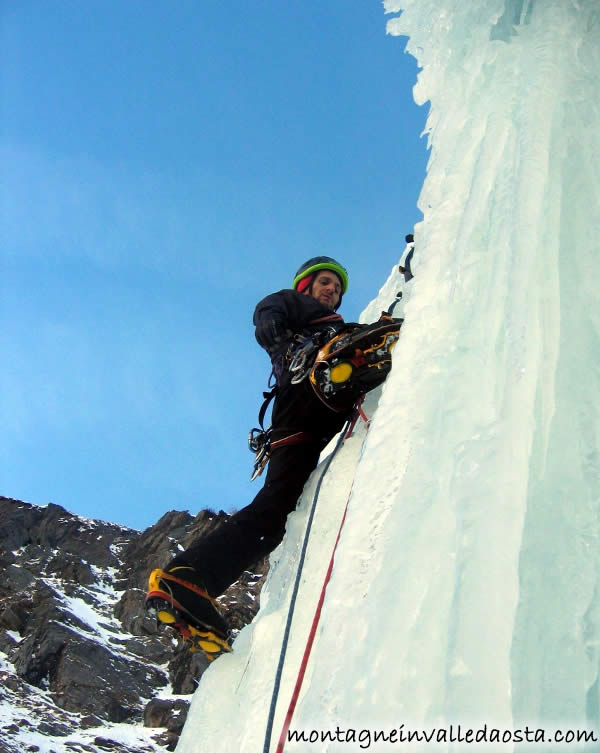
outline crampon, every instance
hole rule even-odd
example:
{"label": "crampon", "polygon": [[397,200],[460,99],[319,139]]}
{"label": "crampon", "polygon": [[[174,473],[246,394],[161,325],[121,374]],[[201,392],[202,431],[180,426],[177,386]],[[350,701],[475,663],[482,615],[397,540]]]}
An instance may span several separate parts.
{"label": "crampon", "polygon": [[[204,591],[161,570],[154,570],[150,577],[150,588],[145,601],[146,611],[156,618],[157,622],[173,630],[189,645],[190,651],[202,650],[210,662],[223,653],[231,652],[231,647],[227,627],[214,604],[214,600]],[[186,588],[193,588],[193,592],[203,606],[207,622],[205,623],[193,616],[175,597],[170,583],[182,585],[184,582]],[[208,623],[208,619],[218,623],[218,627]]]}
{"label": "crampon", "polygon": [[158,622],[174,630],[188,644],[191,652],[202,650],[210,662],[223,653],[231,652],[231,647],[228,640],[221,637],[207,627],[196,626],[188,622],[185,617],[166,600],[155,597],[147,601],[147,610],[150,614],[154,612]]}

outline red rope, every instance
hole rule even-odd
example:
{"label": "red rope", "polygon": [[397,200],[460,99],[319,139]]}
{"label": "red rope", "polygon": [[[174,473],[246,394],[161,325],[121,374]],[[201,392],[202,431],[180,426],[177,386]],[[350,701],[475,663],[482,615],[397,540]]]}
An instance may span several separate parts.
{"label": "red rope", "polygon": [[346,434],[346,439],[351,437],[355,426],[359,418],[362,418],[366,424],[368,429],[370,421],[362,409],[362,404],[365,398],[364,394],[359,397],[359,398],[356,404],[356,413]]}
{"label": "red rope", "polygon": [[276,750],[276,753],[282,753],[286,740],[287,735],[297,702],[304,678],[309,659],[320,618],[323,603],[327,586],[331,577],[335,554],[345,520],[349,502],[348,498],[331,556],[327,572],[323,584],[306,646],[291,700],[285,717],[283,726]]}

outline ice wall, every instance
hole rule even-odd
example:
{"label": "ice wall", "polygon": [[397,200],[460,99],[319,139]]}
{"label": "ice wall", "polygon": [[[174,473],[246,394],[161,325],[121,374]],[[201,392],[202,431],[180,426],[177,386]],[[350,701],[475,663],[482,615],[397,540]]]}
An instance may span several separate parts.
{"label": "ice wall", "polygon": [[[389,22],[389,32],[410,36],[408,48],[423,67],[414,91],[418,102],[431,101],[427,129],[432,153],[419,205],[425,217],[415,233],[417,247],[401,339],[395,351],[394,365],[367,436],[362,428],[336,458],[323,487],[278,707],[273,752],[346,498],[350,502],[308,674],[291,728],[304,731],[448,728],[451,722],[511,729],[530,723],[536,728],[600,726],[598,675],[600,636],[599,547],[600,458],[599,454],[600,278],[597,261],[600,224],[600,12],[597,0],[515,1],[386,0],[386,11],[405,11]],[[239,636],[233,655],[220,658],[203,679],[177,751],[260,752],[280,641],[313,480],[276,553],[258,618]],[[358,742],[290,743],[285,751],[359,750]],[[373,318],[400,282],[395,272],[364,317]],[[381,749],[465,750],[463,745],[388,746]]]}
{"label": "ice wall", "polygon": [[[419,241],[423,248],[421,277],[434,285],[456,330],[456,361],[448,351],[448,361],[465,367],[451,377],[453,399],[463,390],[461,415],[471,414],[480,427],[472,437],[463,436],[462,460],[455,464],[455,483],[462,468],[490,485],[490,493],[473,495],[468,480],[460,484],[466,498],[457,510],[467,527],[475,520],[487,521],[497,562],[478,574],[478,558],[463,550],[463,575],[498,594],[486,617],[505,626],[497,635],[501,651],[510,651],[509,659],[493,671],[487,691],[468,677],[451,682],[446,707],[464,715],[471,708],[462,694],[469,687],[482,700],[481,714],[501,708],[486,696],[505,679],[504,695],[517,719],[598,721],[598,506],[600,499],[598,443],[599,309],[598,233],[600,220],[600,7],[596,1],[481,2],[477,3],[387,2],[387,10],[406,10],[388,26],[392,33],[410,34],[409,48],[423,67],[415,93],[418,101],[432,100],[428,129],[433,152],[420,202],[425,218]],[[518,568],[514,616],[507,594],[508,561]],[[453,640],[457,647],[463,630],[457,625]],[[421,294],[417,308],[424,310],[427,301]],[[515,510],[509,527],[508,508]]]}

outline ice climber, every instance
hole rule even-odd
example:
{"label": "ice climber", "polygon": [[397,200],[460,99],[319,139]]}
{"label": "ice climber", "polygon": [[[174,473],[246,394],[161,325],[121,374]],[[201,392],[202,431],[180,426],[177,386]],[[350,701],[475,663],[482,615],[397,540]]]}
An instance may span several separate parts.
{"label": "ice climber", "polygon": [[319,255],[301,266],[293,279],[292,288],[269,295],[257,304],[254,315],[256,340],[268,353],[272,361],[277,387],[272,413],[270,457],[264,486],[249,505],[233,515],[223,525],[199,539],[169,562],[165,569],[154,569],[150,575],[146,605],[159,619],[189,638],[211,658],[229,649],[227,640],[228,628],[215,604],[215,599],[253,563],[272,551],[283,538],[287,516],[294,508],[308,478],[317,465],[321,451],[342,428],[348,416],[348,411],[334,412],[317,398],[307,379],[293,385],[287,365],[295,336],[309,336],[324,329],[334,334],[345,326],[342,317],[336,313],[348,285],[348,276],[344,267],[332,258]]}

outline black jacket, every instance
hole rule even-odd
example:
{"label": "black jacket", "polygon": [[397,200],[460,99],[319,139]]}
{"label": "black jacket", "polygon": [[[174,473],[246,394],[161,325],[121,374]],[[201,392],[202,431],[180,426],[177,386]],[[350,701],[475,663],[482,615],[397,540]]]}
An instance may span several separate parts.
{"label": "black jacket", "polygon": [[276,377],[280,382],[285,365],[284,360],[295,335],[299,334],[308,336],[328,328],[337,331],[344,326],[344,321],[340,315],[332,311],[310,296],[302,294],[290,289],[285,289],[266,297],[257,304],[254,314],[253,321],[256,327],[264,318],[269,319],[277,318],[284,321],[289,335],[275,351],[269,350],[266,344],[261,341],[257,332],[256,337],[258,343],[269,352],[273,364]]}

